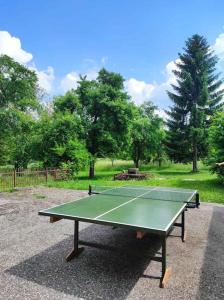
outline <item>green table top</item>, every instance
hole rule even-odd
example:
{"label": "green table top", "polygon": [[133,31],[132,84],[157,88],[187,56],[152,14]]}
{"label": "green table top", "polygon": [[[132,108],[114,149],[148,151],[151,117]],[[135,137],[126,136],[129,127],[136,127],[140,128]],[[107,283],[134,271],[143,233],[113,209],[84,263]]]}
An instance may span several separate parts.
{"label": "green table top", "polygon": [[137,229],[144,229],[159,233],[166,233],[186,206],[186,203],[192,200],[196,194],[197,190],[178,189],[155,187],[144,187],[124,186],[126,187],[112,188],[96,188],[95,192],[100,194],[93,194],[84,198],[40,211],[39,214],[49,216],[58,216],[63,218],[72,219],[95,223],[100,223],[134,228]]}

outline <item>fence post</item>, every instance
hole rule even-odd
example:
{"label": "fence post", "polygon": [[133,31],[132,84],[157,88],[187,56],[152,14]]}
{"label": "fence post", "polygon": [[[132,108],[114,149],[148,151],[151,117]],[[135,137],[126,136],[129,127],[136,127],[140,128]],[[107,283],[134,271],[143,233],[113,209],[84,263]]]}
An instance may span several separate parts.
{"label": "fence post", "polygon": [[46,182],[48,182],[48,168],[46,168]]}
{"label": "fence post", "polygon": [[14,169],[13,174],[13,188],[17,187],[16,186],[16,169]]}

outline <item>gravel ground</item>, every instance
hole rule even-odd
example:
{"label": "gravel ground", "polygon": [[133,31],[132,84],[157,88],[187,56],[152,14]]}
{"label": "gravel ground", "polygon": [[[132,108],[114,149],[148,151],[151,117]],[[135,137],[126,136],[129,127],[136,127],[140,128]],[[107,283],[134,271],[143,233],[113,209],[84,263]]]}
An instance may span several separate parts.
{"label": "gravel ground", "polygon": [[[161,252],[159,241],[156,236],[147,236],[141,241],[136,241],[134,232],[122,229],[114,229],[105,226],[80,224],[80,238],[89,241],[118,246],[120,252],[112,252],[86,247],[84,252],[78,258],[66,264],[64,258],[72,248],[73,221],[65,220],[50,225],[48,218],[37,215],[38,210],[84,196],[87,192],[69,190],[41,188],[33,188],[31,189],[22,189],[12,193],[0,193],[0,299],[8,300],[13,299],[69,299],[159,299],[173,300],[182,299],[224,299],[224,206],[213,204],[202,204],[200,209],[190,210],[186,213],[187,241],[182,244],[179,234],[180,229],[176,228],[167,241],[167,260],[173,271],[168,286],[164,289],[159,288],[159,278],[161,270],[161,264],[147,259],[147,253]],[[132,249],[132,255],[126,253],[128,249]]]}

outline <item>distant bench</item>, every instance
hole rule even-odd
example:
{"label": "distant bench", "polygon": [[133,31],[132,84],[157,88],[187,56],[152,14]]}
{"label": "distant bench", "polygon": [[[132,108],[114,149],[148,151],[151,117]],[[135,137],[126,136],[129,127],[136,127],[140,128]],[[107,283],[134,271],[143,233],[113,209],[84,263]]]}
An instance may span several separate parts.
{"label": "distant bench", "polygon": [[138,168],[129,168],[127,172],[124,171],[124,172],[117,174],[114,175],[114,180],[126,180],[133,179],[142,180],[147,178],[150,174],[148,173],[140,173]]}
{"label": "distant bench", "polygon": [[216,163],[216,166],[222,168],[224,168],[224,162],[220,162],[222,163]]}

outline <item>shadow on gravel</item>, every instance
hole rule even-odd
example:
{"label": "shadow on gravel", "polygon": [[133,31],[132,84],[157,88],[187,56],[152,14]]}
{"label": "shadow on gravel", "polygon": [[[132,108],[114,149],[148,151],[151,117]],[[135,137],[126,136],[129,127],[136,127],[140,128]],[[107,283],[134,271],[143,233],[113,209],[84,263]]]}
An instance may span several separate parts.
{"label": "shadow on gravel", "polygon": [[210,300],[215,299],[219,300],[224,299],[224,207],[214,207],[208,235],[207,247],[205,251],[203,265],[202,265],[200,282],[197,297],[198,300]]}
{"label": "shadow on gravel", "polygon": [[[152,235],[140,241],[136,239],[133,231],[118,229],[113,230],[109,227],[96,225],[92,225],[80,232],[80,239],[97,243],[113,246],[119,249],[119,252],[113,251],[102,250],[94,248],[86,247],[84,252],[79,257],[68,263],[65,262],[64,258],[71,249],[73,236],[67,238],[53,246],[9,269],[5,271],[11,275],[17,276],[63,293],[73,295],[85,299],[125,299],[141,276],[148,280],[156,278],[157,282],[160,275],[161,266],[158,262],[158,274],[151,274],[159,276],[157,277],[144,275],[144,271],[150,262],[149,256],[157,254],[161,245],[158,237]],[[126,254],[131,250],[132,254]]]}

